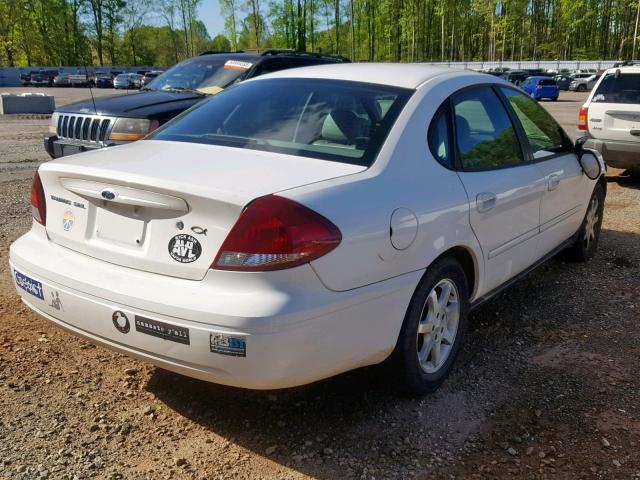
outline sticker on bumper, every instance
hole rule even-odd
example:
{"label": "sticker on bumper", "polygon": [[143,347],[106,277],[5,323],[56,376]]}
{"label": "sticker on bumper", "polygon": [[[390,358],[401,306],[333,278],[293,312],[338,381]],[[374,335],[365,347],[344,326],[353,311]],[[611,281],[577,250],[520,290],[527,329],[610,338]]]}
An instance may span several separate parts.
{"label": "sticker on bumper", "polygon": [[233,356],[246,357],[246,339],[239,337],[234,337],[221,334],[216,334],[210,333],[210,352]]}
{"label": "sticker on bumper", "polygon": [[21,273],[16,270],[14,270],[16,284],[20,288],[39,299],[44,301],[44,295],[42,283],[27,276]]}
{"label": "sticker on bumper", "polygon": [[189,329],[159,321],[135,315],[135,327],[136,331],[145,334],[171,341],[187,345],[190,345]]}
{"label": "sticker on bumper", "polygon": [[112,321],[116,329],[123,334],[127,334],[130,330],[130,323],[125,313],[121,311],[115,311],[112,315]]}

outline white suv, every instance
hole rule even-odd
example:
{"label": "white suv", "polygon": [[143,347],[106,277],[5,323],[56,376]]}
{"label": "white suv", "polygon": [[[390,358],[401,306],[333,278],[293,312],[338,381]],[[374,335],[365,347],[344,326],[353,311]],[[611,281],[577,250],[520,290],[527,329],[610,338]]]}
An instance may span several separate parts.
{"label": "white suv", "polygon": [[578,129],[587,132],[589,139],[585,145],[601,152],[607,164],[616,168],[630,169],[633,174],[640,174],[640,64],[608,69],[602,76],[579,113]]}

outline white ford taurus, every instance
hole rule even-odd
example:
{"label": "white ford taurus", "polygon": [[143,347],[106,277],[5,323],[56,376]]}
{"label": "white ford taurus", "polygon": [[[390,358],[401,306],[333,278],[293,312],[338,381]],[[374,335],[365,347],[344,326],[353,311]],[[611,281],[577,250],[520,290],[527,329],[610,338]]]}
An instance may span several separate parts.
{"label": "white ford taurus", "polygon": [[482,74],[416,65],[345,64],[289,70],[238,85],[202,103],[137,143],[58,159],[42,165],[35,176],[31,197],[34,227],[11,246],[10,261],[19,294],[30,308],[55,324],[96,342],[176,372],[217,383],[257,389],[296,386],[387,359],[403,388],[421,395],[438,387],[451,368],[465,332],[469,311],[546,259],[565,248],[582,261],[594,254],[599,235],[605,194],[604,165],[598,155],[572,143],[556,122],[534,101],[504,81]]}

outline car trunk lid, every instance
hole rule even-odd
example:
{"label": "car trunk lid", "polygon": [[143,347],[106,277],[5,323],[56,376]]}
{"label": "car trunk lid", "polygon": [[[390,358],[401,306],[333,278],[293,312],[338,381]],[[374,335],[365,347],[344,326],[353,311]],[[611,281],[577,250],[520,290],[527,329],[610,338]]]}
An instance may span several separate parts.
{"label": "car trunk lid", "polygon": [[52,241],[73,250],[108,262],[155,273],[196,280],[204,277],[221,245],[246,204],[258,197],[296,187],[362,171],[364,167],[340,163],[251,150],[187,143],[143,140],[126,146],[115,147],[57,160],[41,166],[40,173],[47,203],[47,233]]}

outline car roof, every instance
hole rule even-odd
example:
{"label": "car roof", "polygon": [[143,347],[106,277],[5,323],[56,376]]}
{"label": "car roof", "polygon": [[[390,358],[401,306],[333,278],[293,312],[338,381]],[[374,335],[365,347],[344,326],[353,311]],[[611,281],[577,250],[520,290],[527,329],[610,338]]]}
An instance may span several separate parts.
{"label": "car roof", "polygon": [[221,52],[222,53],[205,53],[193,58],[212,58],[210,59],[218,58],[222,58],[232,60],[254,60],[261,57],[258,53],[252,52],[229,52],[225,53]]}
{"label": "car roof", "polygon": [[625,66],[616,67],[612,68],[606,70],[605,73],[611,73],[616,71],[619,70],[622,74],[627,73],[640,73],[640,63],[639,65]]}
{"label": "car roof", "polygon": [[415,89],[432,78],[445,74],[453,74],[459,76],[471,76],[476,77],[481,81],[486,82],[488,78],[493,78],[495,82],[497,77],[468,70],[455,69],[446,67],[439,67],[423,64],[375,63],[331,63],[321,65],[284,70],[266,75],[258,78],[294,78],[329,79],[364,82],[398,87]]}

